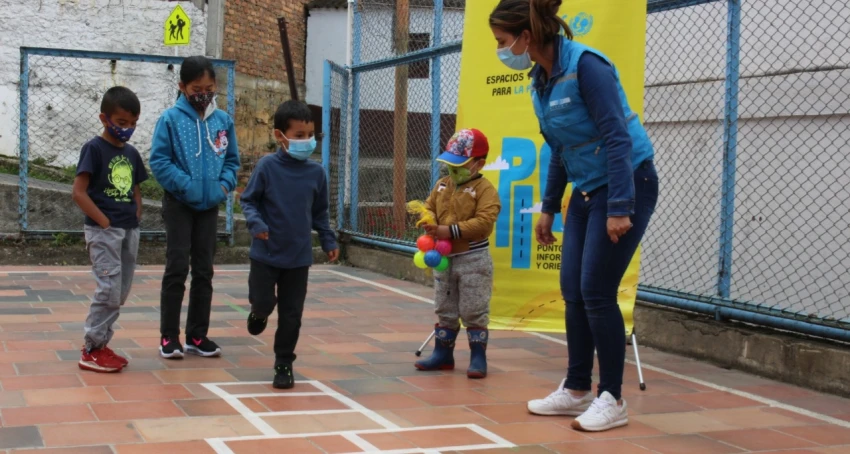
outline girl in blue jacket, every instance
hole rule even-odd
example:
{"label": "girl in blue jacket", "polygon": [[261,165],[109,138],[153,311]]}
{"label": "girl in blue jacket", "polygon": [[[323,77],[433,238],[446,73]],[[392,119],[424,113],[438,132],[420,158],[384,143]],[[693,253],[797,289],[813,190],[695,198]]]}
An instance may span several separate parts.
{"label": "girl in blue jacket", "polygon": [[183,358],[184,350],[179,340],[181,307],[185,292],[185,284],[191,264],[192,277],[185,333],[186,337],[185,352],[205,357],[220,356],[221,350],[218,345],[207,338],[210,316],[212,295],[213,261],[217,239],[219,206],[236,187],[238,170],[240,165],[234,122],[227,113],[216,108],[216,75],[211,60],[201,56],[185,58],[180,70],[179,94],[176,104],[164,112],[156,124],[150,157],[150,167],[155,178],[166,191],[161,204],[167,239],[166,266],[161,289],[161,329],[160,353],[162,357],[176,359]]}
{"label": "girl in blue jacket", "polygon": [[[502,0],[491,14],[489,23],[497,43],[497,56],[508,67],[517,71],[531,70],[532,100],[542,133],[552,152],[541,215],[535,229],[538,242],[547,246],[556,242],[552,232],[554,216],[562,211],[562,201],[568,181],[574,184],[564,225],[560,287],[565,300],[569,364],[566,378],[558,389],[546,398],[528,402],[528,410],[534,414],[579,416],[571,425],[577,430],[602,431],[627,424],[627,406],[621,395],[625,356],[626,334],[624,321],[616,300],[620,283],[648,225],[658,197],[658,178],[653,163],[654,151],[643,125],[630,107],[613,63],[599,51],[573,41],[570,28],[559,15],[561,0]],[[595,350],[598,356],[600,380],[597,393],[590,392]]]}

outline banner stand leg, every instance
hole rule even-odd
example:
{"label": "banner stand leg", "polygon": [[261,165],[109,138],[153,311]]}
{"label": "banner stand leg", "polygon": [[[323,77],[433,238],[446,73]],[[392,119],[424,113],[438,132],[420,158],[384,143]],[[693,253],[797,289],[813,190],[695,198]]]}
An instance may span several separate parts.
{"label": "banner stand leg", "polygon": [[418,350],[414,354],[418,357],[420,357],[423,351],[431,340],[432,340],[435,335],[436,331],[437,330],[432,330],[432,331],[428,337]]}
{"label": "banner stand leg", "polygon": [[638,344],[635,330],[632,331],[631,338],[631,343],[633,347],[635,356],[635,360],[638,374],[639,382],[639,386],[641,391],[646,391],[646,385],[644,381],[640,359],[639,357]]}

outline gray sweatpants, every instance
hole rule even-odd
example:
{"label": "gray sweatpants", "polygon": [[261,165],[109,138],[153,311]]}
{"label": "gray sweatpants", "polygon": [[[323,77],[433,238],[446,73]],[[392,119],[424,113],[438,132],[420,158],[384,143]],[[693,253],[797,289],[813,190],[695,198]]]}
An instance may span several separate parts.
{"label": "gray sweatpants", "polygon": [[133,280],[139,244],[139,229],[103,228],[85,225],[86,246],[92,263],[92,271],[97,285],[85,324],[85,344],[88,349],[105,347],[110,341],[114,333],[112,327],[113,323],[118,319],[120,306],[124,304],[129,295]]}
{"label": "gray sweatpants", "polygon": [[455,256],[450,258],[450,265],[448,269],[442,272],[435,272],[435,298],[436,312],[441,327],[458,330],[460,326],[459,318],[467,328],[486,328],[489,323],[489,308],[493,283],[493,262],[488,249]]}

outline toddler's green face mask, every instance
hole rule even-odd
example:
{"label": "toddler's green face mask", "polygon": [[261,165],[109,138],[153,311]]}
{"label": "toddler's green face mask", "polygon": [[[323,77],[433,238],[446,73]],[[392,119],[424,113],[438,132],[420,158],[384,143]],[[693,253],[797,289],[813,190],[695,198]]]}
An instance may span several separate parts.
{"label": "toddler's green face mask", "polygon": [[469,181],[473,176],[471,171],[465,167],[461,167],[449,166],[448,171],[451,178],[456,185],[461,185]]}

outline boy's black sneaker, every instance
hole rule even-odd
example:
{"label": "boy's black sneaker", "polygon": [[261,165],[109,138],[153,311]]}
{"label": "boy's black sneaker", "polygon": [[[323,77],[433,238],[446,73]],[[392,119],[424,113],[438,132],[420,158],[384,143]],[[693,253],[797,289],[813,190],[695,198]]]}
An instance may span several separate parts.
{"label": "boy's black sneaker", "polygon": [[252,335],[258,335],[262,333],[265,329],[267,325],[268,317],[262,317],[252,312],[248,316],[247,322],[247,326],[248,332]]}
{"label": "boy's black sneaker", "polygon": [[290,364],[282,364],[275,367],[275,375],[273,383],[273,387],[277,389],[289,389],[293,388],[295,383],[294,380],[292,365]]}
{"label": "boy's black sneaker", "polygon": [[179,338],[173,338],[166,336],[162,336],[159,349],[161,357],[168,359],[181,359],[184,357],[184,353],[180,343]]}
{"label": "boy's black sneaker", "polygon": [[204,357],[215,357],[221,355],[221,349],[217,344],[206,337],[196,338],[191,336],[187,338],[185,346],[186,353],[188,353]]}

